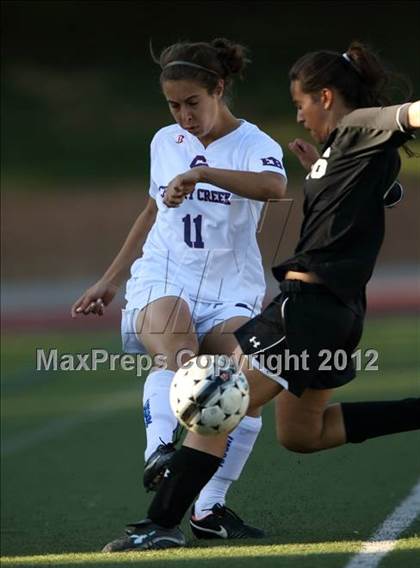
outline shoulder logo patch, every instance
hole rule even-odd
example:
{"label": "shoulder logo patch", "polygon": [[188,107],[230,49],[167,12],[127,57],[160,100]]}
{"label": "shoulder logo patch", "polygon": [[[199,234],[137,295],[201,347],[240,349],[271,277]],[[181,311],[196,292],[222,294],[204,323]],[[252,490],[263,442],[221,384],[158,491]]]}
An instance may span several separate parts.
{"label": "shoulder logo patch", "polygon": [[281,160],[278,159],[274,157],[270,156],[271,157],[261,158],[263,166],[269,166],[276,167],[280,169],[284,169]]}

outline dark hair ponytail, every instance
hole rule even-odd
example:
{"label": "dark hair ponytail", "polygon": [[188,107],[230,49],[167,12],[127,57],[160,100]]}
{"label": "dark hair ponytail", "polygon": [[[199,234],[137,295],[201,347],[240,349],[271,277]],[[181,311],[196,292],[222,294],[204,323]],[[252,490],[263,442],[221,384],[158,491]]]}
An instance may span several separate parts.
{"label": "dark hair ponytail", "polygon": [[408,81],[404,78],[388,70],[374,51],[358,41],[352,41],[345,54],[329,51],[320,51],[309,53],[300,58],[292,67],[289,73],[290,80],[299,80],[303,91],[307,93],[315,93],[326,87],[334,88],[338,91],[349,108],[354,108],[391,105],[391,91],[400,81],[405,101],[409,98],[411,92]]}
{"label": "dark hair ponytail", "polygon": [[[180,42],[165,48],[157,58],[151,47],[150,49],[153,60],[160,65],[162,71],[160,77],[161,84],[167,80],[192,80],[197,82],[205,88],[211,95],[217,86],[220,79],[223,79],[225,87],[225,98],[230,95],[235,76],[242,77],[243,71],[249,60],[247,56],[247,49],[243,46],[224,38],[217,38],[210,42],[198,42],[194,43]],[[182,62],[177,64],[174,62]]]}
{"label": "dark hair ponytail", "polygon": [[[299,59],[292,67],[289,72],[289,80],[299,80],[303,92],[310,94],[315,94],[325,87],[334,88],[339,92],[347,106],[352,109],[365,107],[386,106],[393,103],[393,91],[397,91],[402,99],[397,102],[405,102],[409,100],[412,93],[411,85],[408,79],[387,69],[373,50],[358,41],[352,41],[346,52],[342,54],[330,51],[320,51],[308,53]],[[416,155],[408,146],[402,146],[409,157]]]}
{"label": "dark hair ponytail", "polygon": [[391,103],[385,92],[390,82],[390,75],[374,52],[370,50],[358,41],[353,41],[343,56],[344,59],[348,58],[349,63],[355,70],[359,78],[357,92],[356,96],[362,104],[357,106],[383,106]]}
{"label": "dark hair ponytail", "polygon": [[250,61],[247,57],[247,49],[241,45],[233,42],[224,38],[216,38],[209,44],[216,50],[218,59],[225,70],[227,77],[232,77],[237,75],[241,78],[245,67]]}

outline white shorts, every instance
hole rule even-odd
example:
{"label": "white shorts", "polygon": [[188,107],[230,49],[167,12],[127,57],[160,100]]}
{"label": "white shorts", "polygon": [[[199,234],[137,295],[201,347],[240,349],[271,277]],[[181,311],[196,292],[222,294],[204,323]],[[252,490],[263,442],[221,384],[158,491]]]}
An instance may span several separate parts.
{"label": "white shorts", "polygon": [[202,302],[190,297],[182,288],[164,281],[156,281],[153,285],[146,287],[136,286],[136,278],[131,278],[127,286],[127,306],[122,311],[121,331],[122,337],[122,348],[125,353],[135,353],[144,354],[148,352],[139,340],[136,333],[136,322],[139,312],[152,302],[160,298],[171,296],[180,297],[186,302],[190,309],[192,326],[200,343],[206,333],[217,325],[233,317],[243,316],[251,318],[261,312],[261,304],[253,306],[245,302],[241,302],[239,292],[237,302]]}

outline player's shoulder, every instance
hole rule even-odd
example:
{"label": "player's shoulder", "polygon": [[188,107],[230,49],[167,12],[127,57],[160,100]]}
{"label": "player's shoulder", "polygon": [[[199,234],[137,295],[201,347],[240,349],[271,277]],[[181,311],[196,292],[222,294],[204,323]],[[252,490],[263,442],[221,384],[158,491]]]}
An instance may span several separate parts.
{"label": "player's shoulder", "polygon": [[179,144],[180,139],[184,139],[187,133],[178,124],[174,123],[163,127],[157,131],[153,137],[151,143],[153,147],[157,142],[160,143],[168,141],[171,142],[178,142]]}
{"label": "player's shoulder", "polygon": [[396,130],[405,131],[407,124],[407,118],[409,103],[380,107],[356,108],[344,116],[339,123],[339,126],[345,127],[368,128],[378,130]]}
{"label": "player's shoulder", "polygon": [[372,121],[372,117],[375,117],[381,111],[380,107],[367,107],[363,108],[357,108],[353,110],[340,119],[339,126],[346,127],[363,127],[367,125]]}
{"label": "player's shoulder", "polygon": [[242,128],[242,132],[243,140],[246,144],[253,145],[257,142],[260,144],[265,143],[274,144],[279,145],[270,135],[263,131],[260,127],[255,124],[251,123],[247,121],[243,121]]}

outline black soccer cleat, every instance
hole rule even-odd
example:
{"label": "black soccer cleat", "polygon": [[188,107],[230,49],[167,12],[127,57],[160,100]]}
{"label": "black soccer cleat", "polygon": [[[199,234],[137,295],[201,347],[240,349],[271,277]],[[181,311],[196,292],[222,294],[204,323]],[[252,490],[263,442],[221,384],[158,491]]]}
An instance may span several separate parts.
{"label": "black soccer cleat", "polygon": [[185,537],[181,530],[177,527],[168,529],[153,523],[150,519],[146,519],[133,524],[127,525],[126,535],[108,543],[102,550],[102,552],[125,552],[145,550],[155,550],[181,547],[185,545],[186,541]]}
{"label": "black soccer cleat", "polygon": [[164,472],[176,449],[173,443],[163,443],[157,447],[157,449],[153,452],[145,463],[143,479],[143,483],[146,490],[151,491],[155,491],[163,477]]}
{"label": "black soccer cleat", "polygon": [[235,513],[231,509],[216,503],[212,508],[210,513],[203,518],[199,519],[195,519],[193,507],[190,522],[191,529],[196,538],[201,539],[213,539],[217,538],[226,539],[241,539],[262,538],[266,535],[263,530],[248,525]]}

